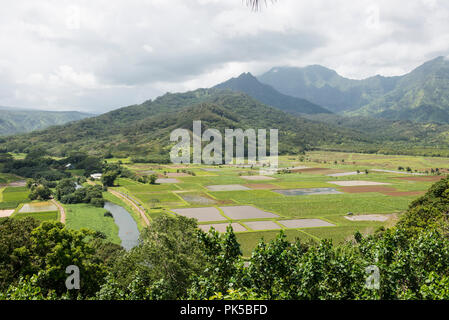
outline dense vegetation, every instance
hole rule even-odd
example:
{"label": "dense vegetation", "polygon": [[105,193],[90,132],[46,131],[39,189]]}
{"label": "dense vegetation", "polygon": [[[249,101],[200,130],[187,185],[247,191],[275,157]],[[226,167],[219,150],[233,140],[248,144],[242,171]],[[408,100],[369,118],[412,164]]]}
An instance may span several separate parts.
{"label": "dense vegetation", "polygon": [[331,113],[327,109],[303,99],[285,95],[279,92],[270,86],[259,82],[251,73],[242,73],[239,77],[231,79],[215,86],[214,88],[225,89],[229,89],[238,92],[242,92],[247,94],[253,98],[267,105],[275,107],[286,112],[298,115],[299,114],[310,114]]}
{"label": "dense vegetation", "polygon": [[0,136],[5,135],[9,135],[33,131],[43,129],[51,126],[64,124],[68,122],[80,120],[94,115],[90,114],[72,111],[66,112],[31,110],[27,110],[21,109],[0,107]]}
{"label": "dense vegetation", "polygon": [[272,69],[258,78],[262,82],[270,85],[282,93],[296,97],[303,98],[322,106],[334,112],[347,113],[351,115],[374,116],[388,119],[449,123],[449,98],[448,94],[449,80],[448,76],[449,62],[445,57],[438,57],[422,65],[406,75],[393,77],[374,76],[363,80],[354,80],[345,78],[339,75],[335,71],[319,66],[311,66],[303,68],[280,67]]}
{"label": "dense vegetation", "polygon": [[373,143],[366,148],[369,153],[376,152],[386,154],[401,154],[431,156],[449,156],[449,124],[427,123],[418,123],[406,120],[390,120],[368,117],[349,117],[332,114],[320,114],[318,115],[305,115],[309,119],[325,123],[331,125],[351,129],[362,133],[368,137]]}
{"label": "dense vegetation", "polygon": [[266,106],[244,94],[227,90],[211,89],[200,89],[192,92],[176,94],[167,94],[158,98],[154,101],[148,101],[140,105],[123,108],[98,116],[62,126],[18,136],[5,138],[5,142],[0,145],[8,151],[25,152],[33,147],[39,146],[54,155],[66,156],[73,150],[78,150],[101,156],[129,157],[127,156],[159,158],[165,157],[167,161],[171,144],[169,140],[171,131],[177,128],[192,129],[193,120],[202,120],[204,130],[210,127],[219,129],[230,128],[278,128],[280,133],[280,152],[294,154],[317,145],[326,143],[355,145],[368,142],[360,134],[347,129],[333,128],[327,125],[292,116],[274,108]]}
{"label": "dense vegetation", "polygon": [[[232,229],[222,235],[212,230],[208,234],[198,230],[194,220],[179,216],[175,218],[165,215],[156,218],[142,234],[140,244],[126,253],[118,246],[106,243],[100,234],[85,230],[75,231],[66,228],[60,223],[43,222],[39,227],[33,219],[21,220],[5,219],[0,221],[0,299],[52,299],[65,298],[124,299],[307,299],[448,299],[449,271],[449,223],[447,214],[449,210],[449,177],[433,185],[425,195],[412,203],[408,211],[404,213],[396,227],[386,230],[380,229],[373,235],[364,237],[359,233],[355,233],[353,241],[337,246],[326,240],[316,243],[288,242],[282,233],[275,239],[267,243],[261,240],[246,264],[242,258],[240,248]],[[81,290],[67,291],[64,286],[66,265],[76,264],[81,270]],[[378,268],[380,276],[378,286],[366,286],[367,267],[374,267]]]}
{"label": "dense vegetation", "polygon": [[99,207],[104,207],[104,202],[102,194],[103,190],[103,187],[98,185],[93,185],[77,188],[75,182],[71,179],[62,179],[57,185],[55,191],[55,195],[58,200],[64,204],[89,203],[94,206]]}
{"label": "dense vegetation", "polygon": [[[332,115],[307,115],[314,120],[304,119],[265,105],[242,93],[219,89],[199,89],[191,92],[164,95],[153,101],[148,101],[142,104],[123,108],[95,117],[41,131],[5,138],[0,141],[0,147],[3,151],[32,153],[36,148],[41,152],[57,156],[69,157],[75,149],[101,158],[120,157],[131,157],[134,162],[168,163],[170,150],[173,143],[169,141],[171,131],[178,128],[192,129],[193,120],[202,120],[203,129],[216,128],[222,131],[226,128],[275,128],[279,129],[279,154],[297,154],[307,150],[320,149],[352,152],[412,154],[442,156],[449,153],[449,146],[447,125],[428,124],[416,125],[406,122],[395,122],[369,119],[357,121],[348,120]],[[32,173],[27,169],[23,169],[23,176],[29,177]],[[70,163],[76,164],[79,160],[75,156]],[[379,131],[376,126],[385,129]],[[33,161],[31,155],[27,161]],[[93,173],[95,168],[87,171]],[[435,143],[439,148],[435,149]]]}

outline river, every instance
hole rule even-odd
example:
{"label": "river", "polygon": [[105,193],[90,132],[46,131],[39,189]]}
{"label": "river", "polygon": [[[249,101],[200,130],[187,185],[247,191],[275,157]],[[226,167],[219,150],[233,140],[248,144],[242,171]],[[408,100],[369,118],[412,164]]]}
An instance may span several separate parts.
{"label": "river", "polygon": [[115,222],[119,228],[119,237],[122,241],[121,245],[127,250],[129,250],[134,247],[138,244],[139,236],[139,231],[137,225],[135,221],[132,217],[127,210],[120,206],[110,202],[105,202],[104,208],[110,212],[113,216]]}

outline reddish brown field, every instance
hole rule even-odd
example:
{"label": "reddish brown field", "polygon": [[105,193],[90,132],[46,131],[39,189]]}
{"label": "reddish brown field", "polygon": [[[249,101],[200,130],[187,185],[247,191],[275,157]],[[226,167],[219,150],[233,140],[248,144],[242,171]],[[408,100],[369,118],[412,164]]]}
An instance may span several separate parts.
{"label": "reddish brown field", "polygon": [[185,173],[170,173],[170,172],[166,174],[169,177],[182,177],[189,176],[189,174]]}
{"label": "reddish brown field", "polygon": [[446,176],[411,176],[409,177],[395,177],[395,179],[405,180],[410,181],[428,181],[432,182],[439,181],[442,179],[446,178]]}
{"label": "reddish brown field", "polygon": [[396,189],[392,187],[382,186],[352,186],[348,187],[344,187],[338,188],[342,191],[346,193],[361,193],[376,192],[381,193],[390,192],[394,192],[397,190]]}
{"label": "reddish brown field", "polygon": [[280,188],[271,184],[246,184],[243,186],[245,186],[252,189],[271,189]]}
{"label": "reddish brown field", "polygon": [[425,191],[395,191],[391,192],[382,192],[383,194],[394,197],[411,196],[420,196],[425,194]]}

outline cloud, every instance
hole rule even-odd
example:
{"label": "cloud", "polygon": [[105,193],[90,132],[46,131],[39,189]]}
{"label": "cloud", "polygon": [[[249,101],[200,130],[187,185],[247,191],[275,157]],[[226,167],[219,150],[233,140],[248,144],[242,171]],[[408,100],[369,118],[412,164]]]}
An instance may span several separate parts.
{"label": "cloud", "polygon": [[356,1],[338,0],[318,0],[311,2],[283,0],[268,4],[261,12],[254,13],[240,0],[163,0],[93,1],[43,0],[38,2],[26,1],[9,2],[7,10],[0,11],[0,35],[3,49],[0,53],[0,105],[54,109],[75,109],[99,113],[116,107],[138,103],[164,93],[210,86],[243,72],[261,73],[275,66],[285,65],[304,66],[310,64],[321,64],[334,69],[344,76],[362,78],[376,74],[393,75],[405,73],[435,56],[449,54],[449,37],[444,31],[449,29],[449,3],[435,0],[409,0],[406,7],[401,0]]}

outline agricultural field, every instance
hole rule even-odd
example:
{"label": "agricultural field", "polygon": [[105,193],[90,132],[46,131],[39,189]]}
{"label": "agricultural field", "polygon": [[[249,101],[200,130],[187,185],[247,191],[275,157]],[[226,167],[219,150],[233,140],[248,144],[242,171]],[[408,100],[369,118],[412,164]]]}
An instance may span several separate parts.
{"label": "agricultural field", "polygon": [[[279,167],[288,170],[269,176],[260,176],[258,168],[224,165],[220,166],[132,164],[124,165],[138,175],[156,174],[162,183],[153,185],[140,183],[130,179],[118,178],[116,189],[127,194],[145,208],[150,218],[162,214],[175,215],[179,214],[197,219],[201,230],[208,230],[211,226],[222,233],[231,223],[246,256],[262,238],[270,241],[282,228],[289,239],[299,238],[304,241],[317,241],[328,238],[338,243],[350,240],[356,231],[366,234],[373,233],[380,227],[393,225],[400,215],[412,201],[424,193],[436,181],[442,178],[449,168],[449,159],[425,157],[391,156],[314,151],[302,156],[280,156]],[[428,172],[433,168],[438,168],[442,175],[432,175]],[[399,169],[404,168],[410,167],[409,171]]]}
{"label": "agricultural field", "polygon": [[114,243],[120,244],[121,241],[118,235],[119,229],[115,223],[113,218],[103,216],[108,211],[103,208],[94,207],[88,204],[66,204],[64,207],[66,211],[66,225],[72,229],[79,230],[83,228],[87,228],[93,230],[103,232],[106,236],[108,240]]}
{"label": "agricultural field", "polygon": [[[0,186],[0,210],[8,210],[15,209],[22,203],[31,202],[28,198],[29,191],[24,187],[4,186]],[[10,184],[14,184],[14,182],[10,182]]]}
{"label": "agricultural field", "polygon": [[52,203],[48,201],[34,201],[29,203],[23,203],[16,209],[14,213],[11,217],[21,219],[28,217],[32,217],[42,222],[45,221],[59,221],[60,218],[58,208]]}

